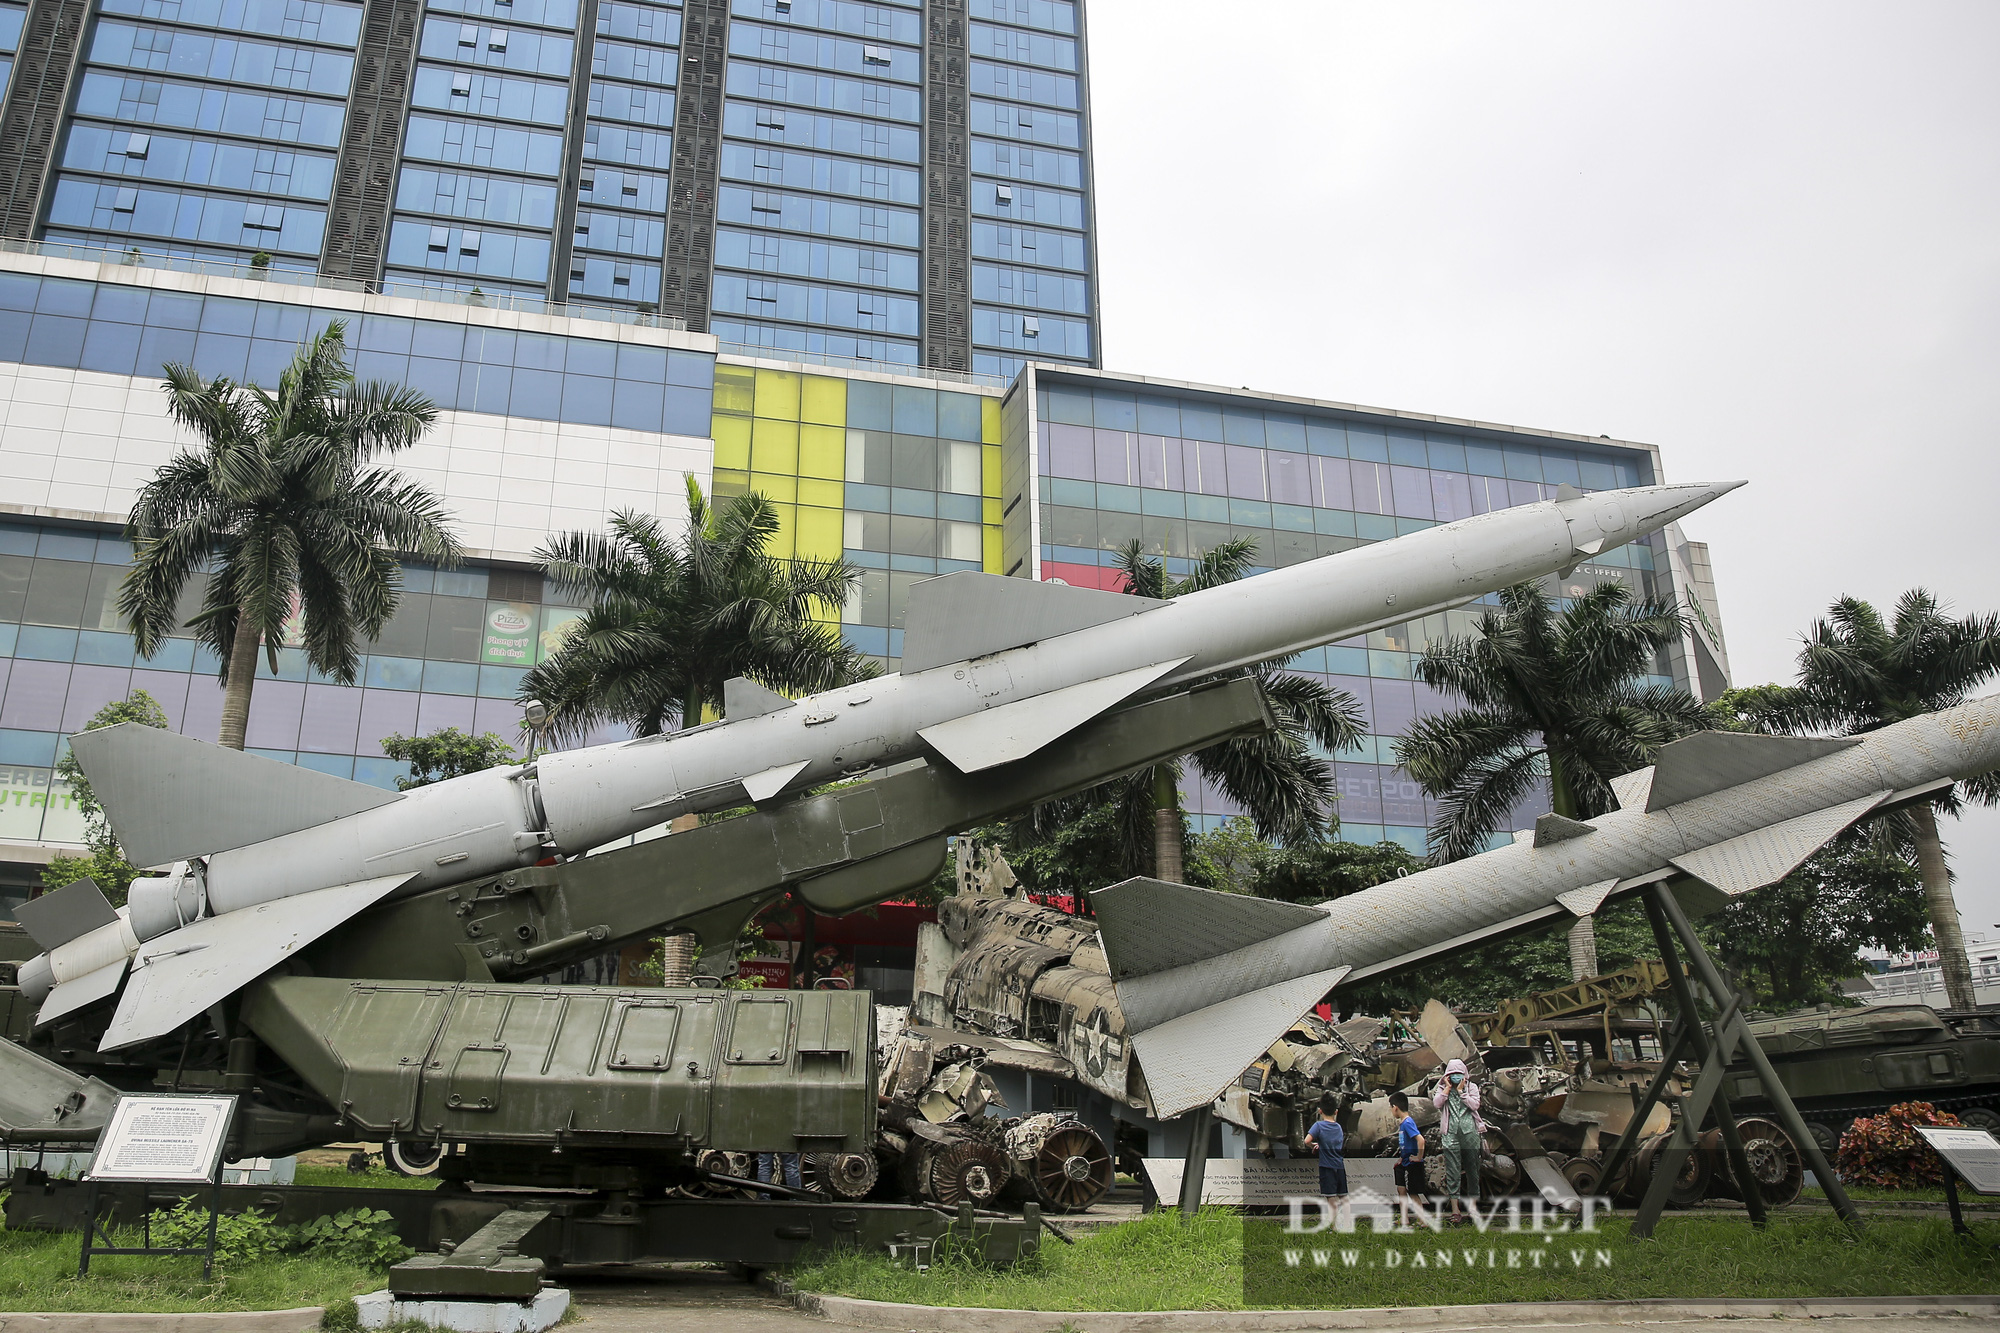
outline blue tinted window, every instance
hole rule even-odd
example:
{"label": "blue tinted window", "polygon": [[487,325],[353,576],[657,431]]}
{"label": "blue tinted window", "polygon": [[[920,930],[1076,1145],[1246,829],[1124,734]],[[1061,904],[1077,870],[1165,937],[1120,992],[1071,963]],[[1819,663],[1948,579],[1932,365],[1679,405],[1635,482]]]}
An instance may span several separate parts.
{"label": "blue tinted window", "polygon": [[665,386],[657,383],[645,383],[632,380],[620,379],[615,382],[611,424],[616,427],[646,431],[660,430],[664,403]]}
{"label": "blue tinted window", "polygon": [[973,395],[940,391],[937,402],[937,436],[947,439],[976,442],[981,439],[982,421],[982,399]]}
{"label": "blue tinted window", "polygon": [[854,380],[849,383],[848,392],[847,425],[852,428],[882,430],[892,430],[891,386],[873,381]]}
{"label": "blue tinted window", "polygon": [[1137,398],[1136,414],[1138,431],[1146,433],[1177,438],[1181,433],[1179,405],[1170,399],[1149,397],[1142,395]]}

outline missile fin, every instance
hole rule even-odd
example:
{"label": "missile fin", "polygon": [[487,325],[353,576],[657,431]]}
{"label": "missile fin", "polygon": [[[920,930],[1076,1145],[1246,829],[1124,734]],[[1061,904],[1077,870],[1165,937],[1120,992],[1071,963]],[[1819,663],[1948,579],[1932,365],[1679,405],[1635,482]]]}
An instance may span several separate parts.
{"label": "missile fin", "polygon": [[1588,835],[1597,831],[1593,826],[1553,813],[1545,813],[1537,819],[1533,832],[1533,845],[1538,848]]}
{"label": "missile fin", "polygon": [[1182,657],[1079,683],[1073,686],[1025,698],[986,711],[967,714],[921,730],[917,734],[963,773],[972,773],[1024,758],[1106,711],[1188,660]]}
{"label": "missile fin", "polygon": [[778,694],[744,677],[731,677],[724,682],[724,718],[730,722],[767,714],[796,706],[795,701]]}
{"label": "missile fin", "polygon": [[127,858],[139,867],[156,866],[243,846],[318,825],[400,799],[402,795],[316,771],[218,746],[154,727],[129,723],[77,733],[70,743]]}
{"label": "missile fin", "polygon": [[1594,914],[1602,904],[1605,898],[1619,881],[1613,878],[1558,894],[1555,900],[1573,915],[1580,918]]}
{"label": "missile fin", "polygon": [[1672,858],[1670,863],[1726,895],[1733,896],[1774,883],[1796,869],[1812,853],[1873,808],[1890,792],[1885,790],[1843,804],[1803,815]]}
{"label": "missile fin", "polygon": [[72,940],[116,921],[117,913],[94,881],[86,877],[18,905],[14,910],[15,919],[44,952],[49,952]]}
{"label": "missile fin", "polygon": [[1154,1116],[1165,1119],[1207,1103],[1254,1062],[1349,972],[1349,967],[1341,966],[1242,994],[1173,1019],[1133,1036],[1133,1048],[1142,1068]]}
{"label": "missile fin", "polygon": [[808,766],[808,759],[792,763],[778,765],[748,776],[742,779],[742,785],[753,803],[762,803],[777,795],[789,782]]}
{"label": "missile fin", "polygon": [[1812,739],[1704,730],[1664,746],[1657,756],[1645,807],[1650,812],[1752,781],[1860,744],[1858,738]]}
{"label": "missile fin", "polygon": [[1166,606],[1163,600],[970,571],[960,571],[917,582],[910,589],[900,670],[905,675],[1014,648]]}
{"label": "missile fin", "polygon": [[164,1035],[238,990],[410,880],[414,876],[404,873],[324,888],[197,921],[146,942],[134,962],[133,975],[98,1049],[109,1051]]}
{"label": "missile fin", "polygon": [[1303,905],[1209,890],[1139,876],[1091,893],[1091,903],[1114,981],[1148,975],[1234,951],[1325,920],[1325,913]]}
{"label": "missile fin", "polygon": [[1654,768],[1650,766],[1610,779],[1610,783],[1621,810],[1639,809],[1645,806],[1654,774]]}
{"label": "missile fin", "polygon": [[97,1001],[107,998],[116,991],[126,972],[128,960],[121,958],[92,972],[57,985],[46,998],[35,1020],[37,1026],[44,1025]]}

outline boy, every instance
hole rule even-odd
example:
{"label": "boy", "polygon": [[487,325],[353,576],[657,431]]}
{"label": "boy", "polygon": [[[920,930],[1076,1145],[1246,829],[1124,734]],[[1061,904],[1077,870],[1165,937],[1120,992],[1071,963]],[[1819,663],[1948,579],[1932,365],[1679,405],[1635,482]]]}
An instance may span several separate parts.
{"label": "boy", "polygon": [[1335,1209],[1336,1226],[1345,1219],[1348,1187],[1344,1156],[1344,1132],[1338,1122],[1339,1102],[1335,1093],[1323,1093],[1318,1105],[1318,1117],[1307,1133],[1307,1138],[1318,1147],[1319,1185],[1321,1193]]}
{"label": "boy", "polygon": [[1421,1195],[1413,1196],[1412,1189],[1422,1190],[1425,1184],[1423,1163],[1426,1140],[1408,1111],[1408,1100],[1405,1094],[1398,1092],[1390,1095],[1390,1104],[1397,1121],[1398,1161],[1394,1169],[1394,1178],[1398,1193],[1400,1218],[1407,1225],[1409,1214],[1409,1201],[1414,1197],[1421,1199]]}

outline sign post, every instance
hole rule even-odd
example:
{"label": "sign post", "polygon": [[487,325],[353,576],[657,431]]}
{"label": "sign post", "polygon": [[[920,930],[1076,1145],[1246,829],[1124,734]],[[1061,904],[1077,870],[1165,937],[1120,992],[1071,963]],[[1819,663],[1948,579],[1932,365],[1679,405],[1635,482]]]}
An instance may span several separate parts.
{"label": "sign post", "polygon": [[[86,1177],[86,1222],[79,1262],[79,1278],[87,1275],[93,1255],[204,1255],[204,1281],[212,1276],[225,1147],[237,1103],[235,1095],[147,1094],[120,1096],[98,1141],[95,1157]],[[205,1246],[157,1247],[151,1243],[149,1210],[142,1218],[143,1244],[138,1247],[115,1246],[112,1235],[98,1224],[100,1181],[209,1185],[209,1216]]]}
{"label": "sign post", "polygon": [[1949,1212],[1954,1232],[1966,1236],[1973,1234],[1963,1219],[1956,1182],[1962,1178],[1977,1194],[2000,1195],[2000,1143],[1988,1132],[1980,1129],[1927,1127],[1920,1126],[1915,1129],[1938,1154],[1944,1163],[1944,1182]]}

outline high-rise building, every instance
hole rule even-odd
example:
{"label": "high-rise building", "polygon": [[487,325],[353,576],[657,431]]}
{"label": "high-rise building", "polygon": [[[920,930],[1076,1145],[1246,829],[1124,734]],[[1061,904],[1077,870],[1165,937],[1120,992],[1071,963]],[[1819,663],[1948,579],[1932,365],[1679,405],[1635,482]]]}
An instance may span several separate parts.
{"label": "high-rise building", "polygon": [[1099,364],[1082,3],[1078,0],[281,0],[35,0],[27,7],[0,3],[0,47],[11,55],[0,116],[0,241],[42,241],[315,273],[380,292],[447,288],[488,297],[625,309],[738,346],[1010,377],[1025,359]]}

